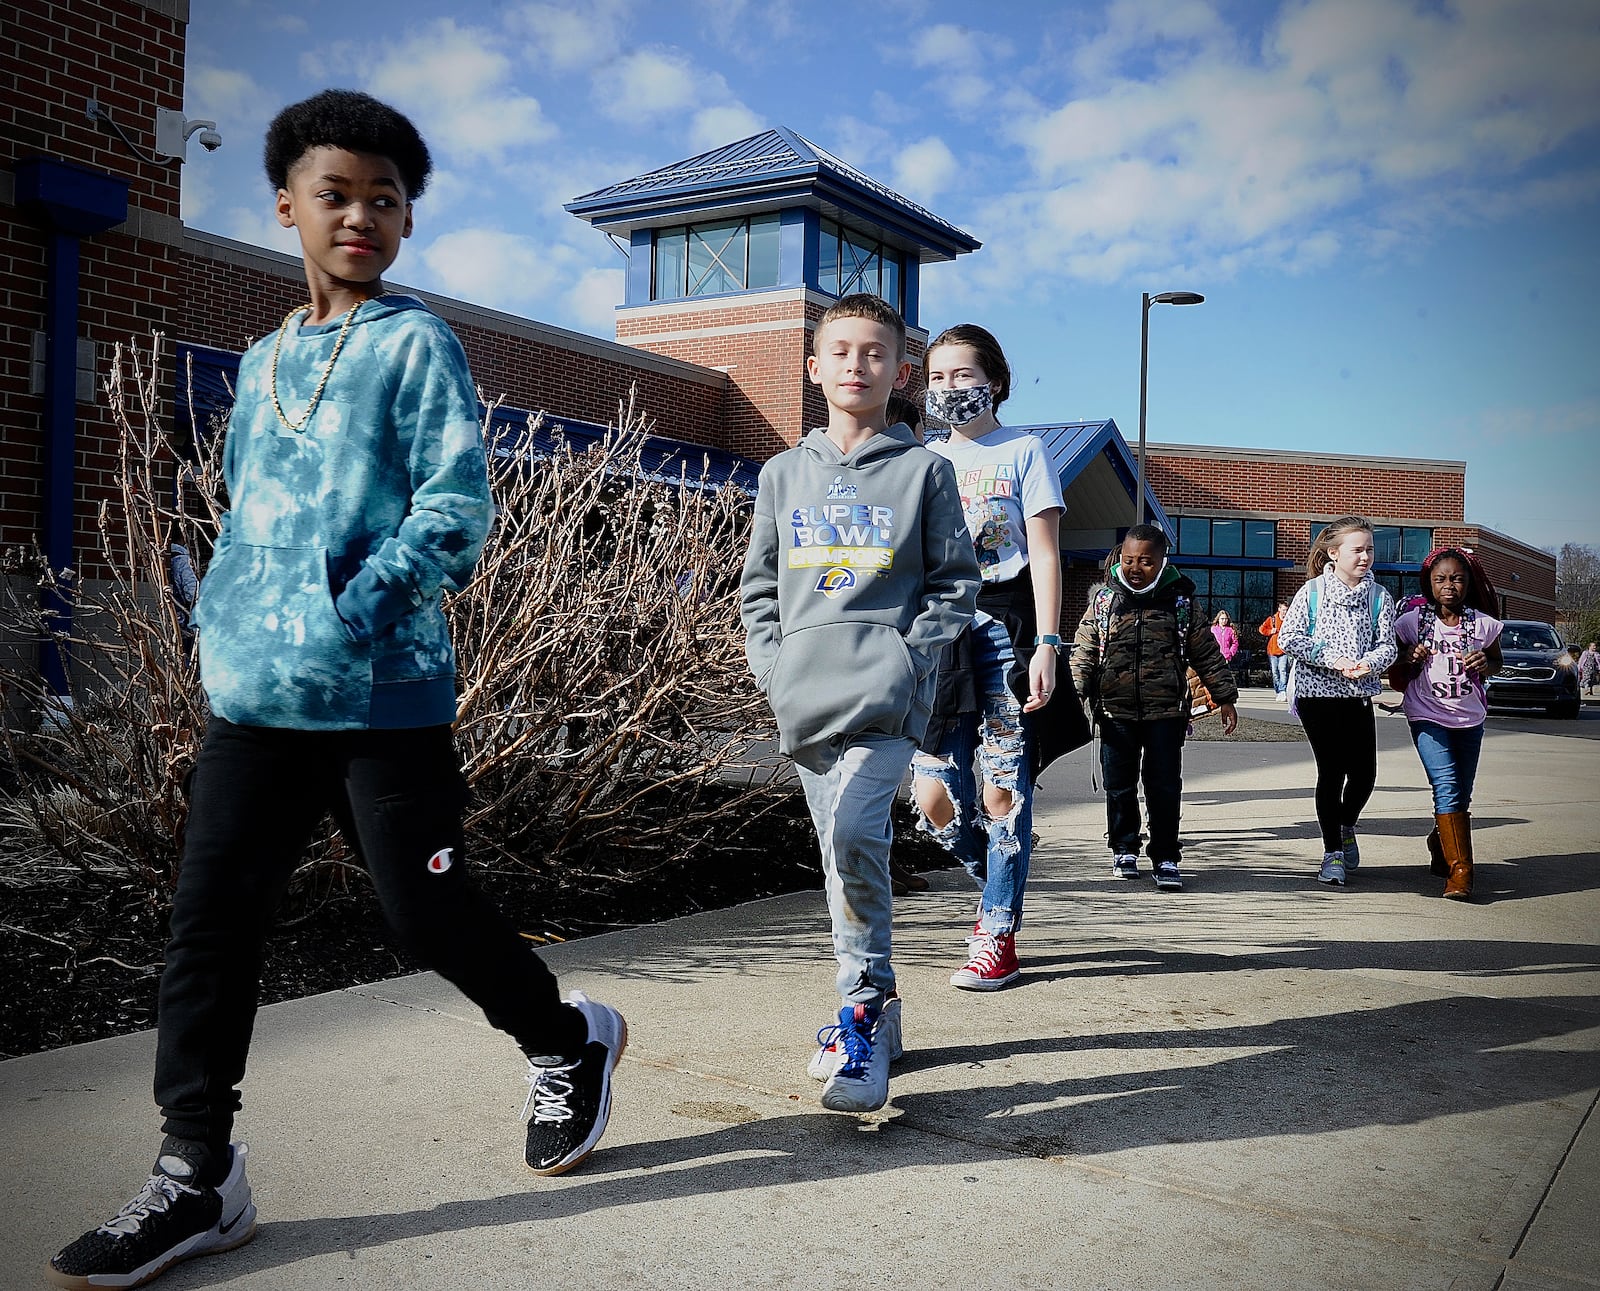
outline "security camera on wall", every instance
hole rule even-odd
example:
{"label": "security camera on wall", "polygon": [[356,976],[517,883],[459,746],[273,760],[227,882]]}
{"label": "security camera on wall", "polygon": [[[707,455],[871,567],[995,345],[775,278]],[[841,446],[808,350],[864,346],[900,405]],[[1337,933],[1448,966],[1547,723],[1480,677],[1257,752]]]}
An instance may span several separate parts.
{"label": "security camera on wall", "polygon": [[207,152],[214,152],[222,146],[222,137],[216,128],[216,122],[211,120],[190,120],[181,112],[169,109],[157,109],[155,115],[155,155],[162,159],[174,158],[181,162],[187,161],[186,151],[188,140],[198,134],[198,142]]}

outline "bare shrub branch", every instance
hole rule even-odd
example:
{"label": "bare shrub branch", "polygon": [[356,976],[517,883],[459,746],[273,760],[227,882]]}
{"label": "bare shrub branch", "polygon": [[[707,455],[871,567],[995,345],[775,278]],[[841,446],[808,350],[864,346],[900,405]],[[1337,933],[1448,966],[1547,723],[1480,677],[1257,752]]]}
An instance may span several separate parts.
{"label": "bare shrub branch", "polygon": [[[491,474],[499,520],[470,585],[449,599],[461,686],[456,738],[475,797],[467,823],[469,847],[480,859],[534,869],[544,882],[581,885],[634,881],[767,810],[784,794],[771,788],[770,714],[746,676],[737,611],[737,575],[748,532],[748,498],[684,467],[675,479],[646,478],[642,458],[650,426],[629,397],[608,436],[594,445],[557,438],[553,452],[531,453],[539,423],[491,444]],[[185,604],[172,578],[173,546],[181,544],[201,572],[225,506],[220,468],[221,426],[191,447],[164,427],[158,397],[160,337],[148,351],[118,349],[106,387],[120,442],[116,495],[98,513],[98,578],[45,568],[36,552],[5,552],[0,636],[71,648],[71,693],[63,704],[27,666],[0,670],[8,701],[0,732],[13,791],[0,805],[0,885],[49,883],[108,872],[135,881],[158,903],[175,879],[187,807],[184,789],[207,719]],[[329,825],[295,876],[302,892],[343,887],[355,860]],[[54,588],[73,607],[71,640],[57,639],[35,592]]]}

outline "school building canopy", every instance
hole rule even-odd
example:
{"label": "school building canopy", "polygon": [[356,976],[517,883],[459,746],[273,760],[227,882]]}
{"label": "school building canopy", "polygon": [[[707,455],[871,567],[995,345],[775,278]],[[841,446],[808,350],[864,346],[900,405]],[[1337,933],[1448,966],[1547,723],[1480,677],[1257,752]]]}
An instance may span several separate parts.
{"label": "school building canopy", "polygon": [[[1069,554],[1098,561],[1124,530],[1132,525],[1138,465],[1114,420],[1092,421],[1023,427],[1043,441],[1055,469],[1067,508],[1062,525],[1062,545]],[[1150,488],[1147,474],[1145,493],[1146,522],[1160,526],[1170,537],[1176,538],[1172,524]]]}

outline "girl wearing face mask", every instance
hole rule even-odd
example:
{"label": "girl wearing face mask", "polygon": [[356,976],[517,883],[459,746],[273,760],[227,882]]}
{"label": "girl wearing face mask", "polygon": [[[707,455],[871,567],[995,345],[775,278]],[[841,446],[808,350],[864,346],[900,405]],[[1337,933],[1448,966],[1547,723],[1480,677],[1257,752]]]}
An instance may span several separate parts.
{"label": "girl wearing face mask", "polygon": [[[950,979],[959,989],[998,990],[1021,975],[1015,947],[1032,847],[1031,798],[1045,736],[1043,715],[1056,693],[1062,587],[1058,527],[1064,510],[1058,478],[1038,437],[1001,426],[997,414],[1010,391],[1011,372],[997,340],[980,326],[965,324],[947,329],[932,341],[925,357],[928,448],[951,460],[984,580],[972,628],[941,655],[939,694],[927,739],[913,762],[913,791],[921,828],[958,857],[983,893],[965,964]],[[1082,716],[1073,694],[1054,700],[1057,710]],[[1061,684],[1071,689],[1070,677],[1061,669]]]}
{"label": "girl wearing face mask", "polygon": [[1371,525],[1360,517],[1346,516],[1324,527],[1312,543],[1306,584],[1295,594],[1279,631],[1279,645],[1294,661],[1290,684],[1294,708],[1304,727],[1317,766],[1316,807],[1324,848],[1317,881],[1342,887],[1360,860],[1355,827],[1377,781],[1376,727],[1371,700],[1380,693],[1382,675],[1396,658],[1394,601],[1373,576],[1374,543]]}

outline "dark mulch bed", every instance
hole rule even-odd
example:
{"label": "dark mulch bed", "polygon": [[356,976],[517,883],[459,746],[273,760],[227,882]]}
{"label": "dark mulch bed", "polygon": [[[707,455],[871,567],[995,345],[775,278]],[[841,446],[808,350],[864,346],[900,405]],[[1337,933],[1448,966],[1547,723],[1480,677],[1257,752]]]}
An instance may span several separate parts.
{"label": "dark mulch bed", "polygon": [[[81,879],[37,889],[0,887],[0,1059],[153,1027],[156,991],[167,934],[167,910],[142,886]],[[632,882],[556,881],[521,869],[478,871],[478,881],[519,928],[536,938],[565,940],[729,906],[771,895],[821,887],[820,863],[803,800],[798,798],[763,816],[747,839],[696,849]],[[261,1002],[271,1003],[403,975],[419,968],[389,939],[369,883],[359,876],[340,890],[291,897],[268,944]],[[907,816],[897,821],[896,856],[916,870],[948,865],[948,856],[912,830]]]}

